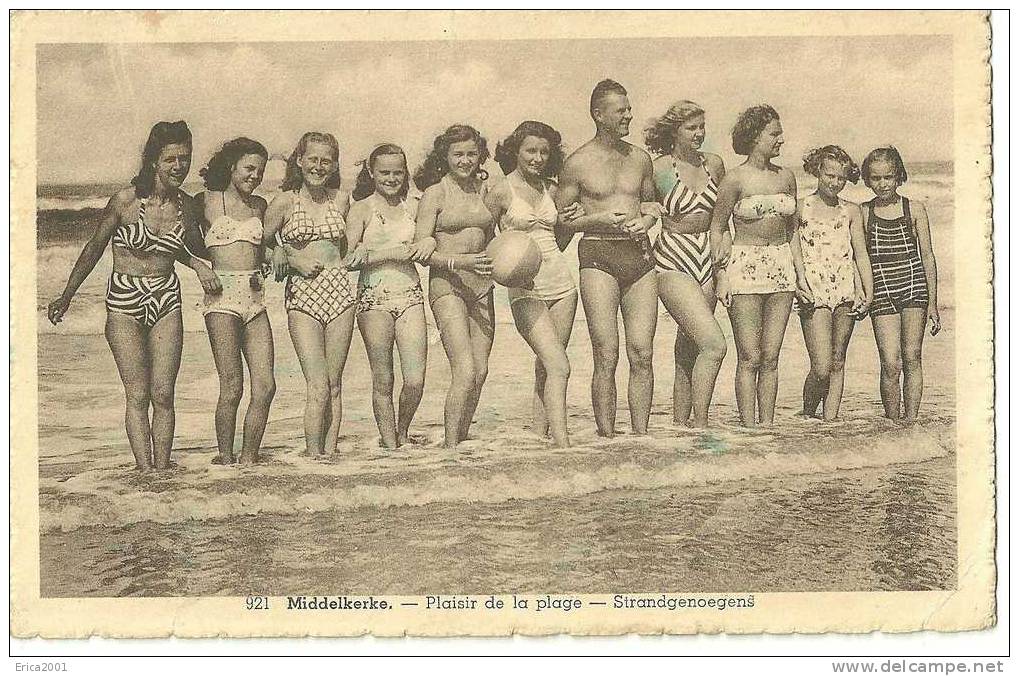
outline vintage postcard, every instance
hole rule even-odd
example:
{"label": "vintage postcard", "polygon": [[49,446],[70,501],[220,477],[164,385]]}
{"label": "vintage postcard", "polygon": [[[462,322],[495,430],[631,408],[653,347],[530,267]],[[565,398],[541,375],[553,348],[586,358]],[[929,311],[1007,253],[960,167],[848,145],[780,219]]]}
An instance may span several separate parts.
{"label": "vintage postcard", "polygon": [[11,633],[19,637],[133,637],[855,632],[981,629],[996,622],[988,22],[983,12],[314,12],[14,12],[11,23]]}

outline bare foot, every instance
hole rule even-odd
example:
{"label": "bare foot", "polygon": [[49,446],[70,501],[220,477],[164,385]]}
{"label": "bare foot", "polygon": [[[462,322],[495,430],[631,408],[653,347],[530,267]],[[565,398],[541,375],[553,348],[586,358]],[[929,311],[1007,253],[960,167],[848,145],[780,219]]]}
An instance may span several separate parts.
{"label": "bare foot", "polygon": [[216,465],[229,465],[234,463],[236,461],[232,455],[228,456],[222,454],[218,454],[211,459],[211,464]]}
{"label": "bare foot", "polygon": [[257,464],[259,461],[259,455],[257,451],[243,451],[240,456],[239,461],[242,464]]}

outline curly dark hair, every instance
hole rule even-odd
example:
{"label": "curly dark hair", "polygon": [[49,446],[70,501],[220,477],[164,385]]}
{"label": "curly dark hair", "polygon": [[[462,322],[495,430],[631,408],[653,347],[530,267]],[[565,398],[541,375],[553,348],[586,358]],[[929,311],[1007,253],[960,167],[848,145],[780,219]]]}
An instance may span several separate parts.
{"label": "curly dark hair", "polygon": [[199,173],[203,177],[205,189],[219,191],[226,190],[230,183],[231,175],[236,164],[243,156],[251,154],[260,156],[268,161],[268,151],[262,144],[247,137],[239,137],[226,142],[209,160],[207,166],[202,168]]}
{"label": "curly dark hair", "polygon": [[862,164],[862,175],[865,184],[869,187],[869,170],[873,161],[887,161],[892,165],[896,172],[897,178],[900,185],[904,183],[908,180],[907,172],[903,161],[899,152],[894,146],[889,145],[884,147],[880,147],[873,150],[867,155]]}
{"label": "curly dark hair", "polygon": [[422,165],[418,167],[414,173],[413,180],[417,188],[422,191],[437,183],[449,172],[448,157],[449,150],[452,144],[467,141],[473,141],[477,144],[479,151],[479,160],[476,175],[484,181],[488,175],[481,167],[490,157],[486,139],[474,127],[464,124],[454,124],[434,139],[432,150],[428,153]]}
{"label": "curly dark hair", "polygon": [[138,198],[145,198],[151,195],[155,187],[155,166],[161,152],[166,146],[174,144],[181,144],[192,147],[192,135],[187,123],[181,120],[174,122],[159,121],[151,129],[143,150],[140,169],[131,182],[135,189],[135,193]]}
{"label": "curly dark hair", "polygon": [[832,160],[844,166],[846,171],[846,179],[853,184],[858,182],[860,175],[860,169],[847,152],[838,145],[827,145],[822,147],[810,150],[803,158],[803,167],[805,172],[814,177],[818,177],[824,160]]}
{"label": "curly dark hair", "polygon": [[664,114],[649,120],[644,129],[644,137],[645,145],[649,151],[659,156],[670,154],[674,150],[676,129],[690,118],[704,115],[706,111],[697,104],[688,100],[679,100],[672,104]]}
{"label": "curly dark hair", "polygon": [[521,145],[527,137],[534,137],[543,139],[548,142],[550,151],[549,157],[543,172],[544,178],[553,178],[557,176],[563,165],[564,157],[561,134],[549,125],[538,121],[528,120],[519,124],[509,137],[497,144],[494,156],[504,174],[510,174],[517,167],[517,159]]}
{"label": "curly dark hair", "polygon": [[329,133],[310,131],[303,134],[294,150],[287,160],[287,164],[284,179],[280,187],[281,192],[300,190],[304,180],[303,173],[298,164],[298,160],[306,151],[309,144],[315,142],[330,146],[335,154],[337,165],[337,170],[327,181],[324,187],[332,189],[340,188],[340,176],[338,168],[339,160],[339,147],[336,138]]}
{"label": "curly dark hair", "polygon": [[355,186],[352,192],[352,196],[355,201],[366,198],[375,192],[376,186],[371,171],[377,158],[384,155],[401,155],[404,165],[404,170],[408,173],[400,190],[398,196],[402,198],[406,196],[409,190],[409,171],[407,165],[406,154],[400,146],[390,143],[384,143],[375,147],[366,159],[361,162],[362,168],[357,177]]}
{"label": "curly dark hair", "polygon": [[767,104],[762,104],[748,108],[740,114],[732,130],[732,147],[736,154],[745,156],[749,155],[764,128],[773,120],[780,120],[779,115],[773,107]]}

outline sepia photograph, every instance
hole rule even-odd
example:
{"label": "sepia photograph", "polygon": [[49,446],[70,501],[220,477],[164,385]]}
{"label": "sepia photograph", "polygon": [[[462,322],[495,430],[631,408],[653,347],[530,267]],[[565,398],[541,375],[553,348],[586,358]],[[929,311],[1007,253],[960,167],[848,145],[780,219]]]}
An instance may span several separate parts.
{"label": "sepia photograph", "polygon": [[[988,28],[983,13],[625,12],[617,18],[582,12],[323,14],[322,31],[305,32],[316,15],[280,12],[278,30],[243,31],[234,12],[102,13],[75,39],[80,12],[15,16],[13,97],[27,97],[13,113],[12,248],[25,256],[13,271],[12,310],[25,398],[11,395],[22,436],[19,538],[11,545],[28,566],[22,599],[56,612],[64,602],[128,603],[132,596],[169,602],[166,611],[137,625],[84,617],[65,625],[25,610],[21,633],[167,635],[188,599],[232,604],[231,618],[193,620],[179,635],[333,635],[364,631],[473,634],[543,632],[838,630],[975,628],[993,623],[993,482]],[[855,620],[809,619],[820,598],[868,606]],[[311,617],[262,622],[320,606],[357,615],[314,631]],[[872,609],[884,597],[903,606],[901,617]]]}

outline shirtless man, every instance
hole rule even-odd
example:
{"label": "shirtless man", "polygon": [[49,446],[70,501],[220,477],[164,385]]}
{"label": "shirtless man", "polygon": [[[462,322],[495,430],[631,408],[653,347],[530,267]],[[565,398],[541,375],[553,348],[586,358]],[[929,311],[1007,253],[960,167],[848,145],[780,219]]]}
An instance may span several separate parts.
{"label": "shirtless man", "polygon": [[652,161],[645,151],[622,140],[628,134],[632,114],[626,91],[618,82],[603,79],[592,91],[590,113],[596,125],[596,136],[569,156],[560,174],[557,204],[560,209],[579,200],[586,214],[567,223],[568,230],[584,233],[578,248],[580,267],[580,293],[592,342],[594,367],[591,390],[598,435],[608,437],[615,435],[616,396],[615,373],[619,352],[617,316],[621,308],[629,366],[628,401],[633,432],[646,435],[653,392],[652,348],[657,316],[657,289],[647,232],[655,217],[641,215],[641,202],[655,202]]}

